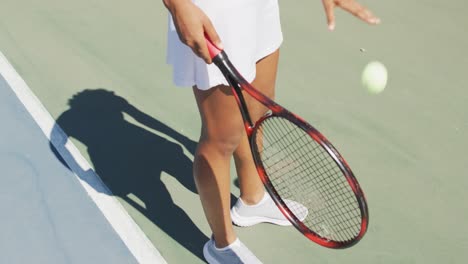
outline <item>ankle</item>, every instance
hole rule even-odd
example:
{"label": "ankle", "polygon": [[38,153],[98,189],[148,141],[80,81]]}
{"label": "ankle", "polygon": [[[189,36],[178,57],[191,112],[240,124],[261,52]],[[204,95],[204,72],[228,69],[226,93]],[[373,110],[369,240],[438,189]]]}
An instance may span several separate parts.
{"label": "ankle", "polygon": [[267,194],[263,191],[256,193],[247,195],[242,193],[240,197],[243,203],[247,205],[255,205],[262,201],[264,197]]}
{"label": "ankle", "polygon": [[236,241],[237,237],[236,235],[226,235],[228,236],[224,236],[218,237],[214,236],[215,247],[219,249],[229,246],[231,244]]}

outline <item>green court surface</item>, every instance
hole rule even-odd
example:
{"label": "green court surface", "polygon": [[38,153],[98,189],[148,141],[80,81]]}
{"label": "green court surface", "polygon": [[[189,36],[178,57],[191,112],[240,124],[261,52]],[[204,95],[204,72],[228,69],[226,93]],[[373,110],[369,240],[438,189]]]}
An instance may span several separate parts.
{"label": "green court surface", "polygon": [[[321,1],[280,1],[284,38],[278,80],[277,98],[279,102],[310,121],[332,141],[347,159],[365,191],[369,203],[370,217],[369,231],[360,243],[350,249],[334,250],[323,248],[306,240],[295,229],[266,225],[236,229],[240,238],[266,263],[465,263],[468,259],[468,229],[464,223],[468,217],[468,155],[466,151],[468,144],[468,94],[466,80],[468,69],[467,2],[462,0],[442,1],[361,0],[382,18],[382,24],[376,27],[367,26],[344,12],[338,11],[336,32],[327,32]],[[191,90],[173,87],[170,68],[165,63],[167,12],[160,1],[138,1],[108,0],[95,1],[23,0],[2,0],[0,11],[0,49],[66,132],[127,210],[169,263],[203,263],[201,249],[210,232],[191,179],[191,164],[194,146],[199,134],[200,121]],[[389,85],[381,95],[370,95],[360,86],[360,74],[366,63],[373,60],[383,61],[389,71]],[[238,194],[233,169],[232,194]],[[122,107],[123,98],[133,107]]]}

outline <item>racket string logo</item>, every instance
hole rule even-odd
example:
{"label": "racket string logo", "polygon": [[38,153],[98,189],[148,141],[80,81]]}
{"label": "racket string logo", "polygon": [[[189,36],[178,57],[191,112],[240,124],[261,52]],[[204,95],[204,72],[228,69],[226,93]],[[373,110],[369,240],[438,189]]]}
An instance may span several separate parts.
{"label": "racket string logo", "polygon": [[320,228],[317,233],[323,238],[324,238],[328,241],[331,241],[332,239],[332,233],[330,232],[325,224],[321,224],[320,227]]}

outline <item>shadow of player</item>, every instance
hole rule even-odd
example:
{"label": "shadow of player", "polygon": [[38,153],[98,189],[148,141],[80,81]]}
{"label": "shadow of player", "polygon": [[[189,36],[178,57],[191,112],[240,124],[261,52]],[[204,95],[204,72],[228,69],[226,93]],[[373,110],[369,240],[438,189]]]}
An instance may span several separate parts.
{"label": "shadow of player", "polygon": [[[192,175],[192,161],[184,154],[181,146],[162,137],[146,128],[152,129],[168,136],[181,144],[193,154],[196,148],[196,143],[161,122],[142,112],[122,98],[109,91],[102,89],[87,89],[73,96],[69,101],[70,108],[59,116],[57,123],[69,137],[75,138],[86,146],[88,154],[96,172],[111,191],[113,195],[118,196],[136,209],[176,241],[203,261],[202,247],[209,238],[202,233],[185,212],[172,200],[171,195],[161,179],[162,172],[169,174],[191,192],[197,193]],[[124,113],[133,118],[136,122],[130,122],[124,119]],[[61,153],[66,149],[64,145],[67,140],[62,140],[64,144],[59,147]],[[128,197],[131,194],[139,199],[143,204]],[[86,182],[89,177],[79,175]],[[81,167],[67,165],[75,170]],[[87,171],[80,174],[85,176]]]}

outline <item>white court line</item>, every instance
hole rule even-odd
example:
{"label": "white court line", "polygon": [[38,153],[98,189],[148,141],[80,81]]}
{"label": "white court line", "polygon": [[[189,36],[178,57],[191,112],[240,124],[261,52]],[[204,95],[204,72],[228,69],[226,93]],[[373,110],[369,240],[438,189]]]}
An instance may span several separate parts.
{"label": "white court line", "polygon": [[64,132],[58,125],[46,109],[2,53],[0,51],[0,72],[1,74],[36,122],[40,127],[45,135],[54,146],[70,168],[83,187],[136,259],[139,263],[146,264],[164,264],[166,262],[159,252],[149,240],[116,198],[112,196],[111,192],[94,171],[86,160]]}

